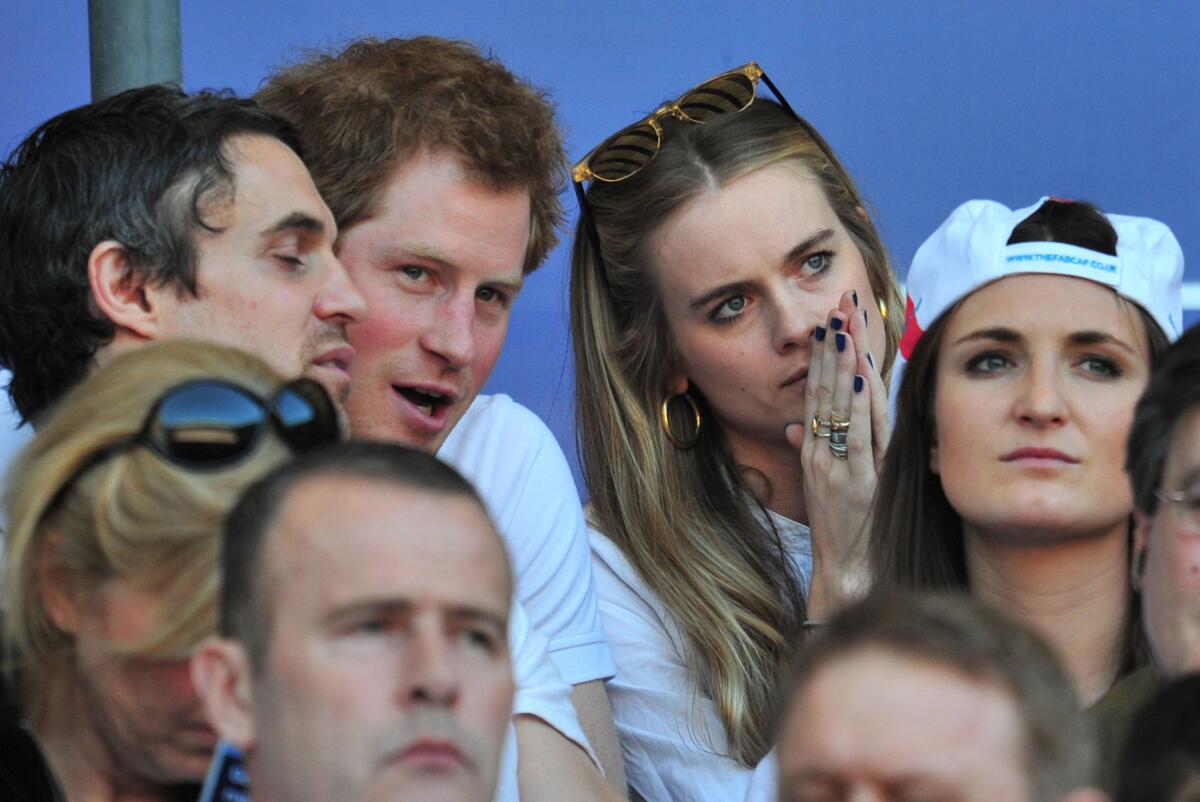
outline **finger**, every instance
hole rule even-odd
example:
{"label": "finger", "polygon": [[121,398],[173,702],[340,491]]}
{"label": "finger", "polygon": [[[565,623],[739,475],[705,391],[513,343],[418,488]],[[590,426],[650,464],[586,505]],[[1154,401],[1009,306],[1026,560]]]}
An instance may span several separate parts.
{"label": "finger", "polygon": [[[883,456],[890,441],[891,430],[888,401],[888,390],[872,359],[862,359],[860,363],[860,372],[865,377],[870,399],[874,457],[877,468],[882,465]],[[861,366],[864,361],[870,369],[863,371]]]}
{"label": "finger", "polygon": [[841,353],[845,353],[848,344],[845,332],[845,318],[838,310],[830,312],[827,321],[828,326],[821,358],[820,372],[816,386],[817,415],[824,419],[829,419],[833,402],[835,383],[838,377],[839,353],[837,346],[840,340],[843,346]]}
{"label": "finger", "polygon": [[827,326],[817,325],[814,329],[811,344],[809,370],[806,380],[805,395],[805,444],[802,450],[802,454],[809,455],[818,438],[811,433],[811,423],[814,417],[818,415],[819,403],[818,394],[825,351],[827,345],[832,346],[832,342],[828,335]]}
{"label": "finger", "polygon": [[850,405],[851,412],[850,427],[847,433],[848,465],[852,480],[861,487],[873,486],[876,473],[872,446],[873,434],[873,422],[871,413],[872,401],[870,392],[867,388],[868,379],[861,373],[852,377],[852,393]]}
{"label": "finger", "polygon": [[840,324],[843,328],[834,332],[836,371],[833,380],[829,420],[843,423],[850,420],[853,382],[856,371],[857,358],[850,334],[844,330],[845,323],[835,316],[834,321]]}

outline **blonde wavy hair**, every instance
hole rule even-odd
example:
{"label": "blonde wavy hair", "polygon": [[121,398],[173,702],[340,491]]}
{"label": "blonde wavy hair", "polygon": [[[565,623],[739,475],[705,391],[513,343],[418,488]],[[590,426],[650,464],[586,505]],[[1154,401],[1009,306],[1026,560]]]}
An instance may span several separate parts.
{"label": "blonde wavy hair", "polygon": [[[68,393],[12,467],[4,498],[8,527],[5,540],[3,633],[6,651],[4,666],[19,683],[25,705],[38,705],[45,675],[71,654],[72,636],[55,626],[42,599],[46,561],[53,561],[57,576],[70,577],[84,593],[93,592],[109,580],[124,579],[162,598],[155,632],[122,652],[152,658],[185,657],[200,640],[217,629],[220,534],[224,517],[247,486],[290,457],[290,450],[274,436],[267,436],[249,457],[228,469],[200,472],[173,465],[146,447],[119,447],[140,430],[150,409],[167,389],[200,377],[225,380],[268,398],[284,381],[260,360],[236,350],[205,343],[173,341],[147,346],[120,357]],[[109,449],[114,449],[94,465],[87,465]]]}
{"label": "blonde wavy hair", "polygon": [[663,147],[644,169],[620,183],[593,183],[586,196],[602,255],[598,259],[582,213],[572,246],[571,321],[576,368],[577,431],[594,524],[619,546],[648,585],[678,621],[690,645],[689,659],[698,690],[714,700],[725,730],[730,756],[752,767],[769,750],[774,699],[804,615],[804,601],[779,536],[752,489],[697,388],[690,389],[706,421],[693,448],[681,451],[669,442],[659,422],[659,408],[679,361],[659,299],[650,236],[688,201],[754,171],[783,162],[813,177],[862,254],[875,299],[889,308],[884,376],[890,371],[901,328],[899,291],[884,246],[849,175],[817,139],[777,104],[759,98],[748,109],[698,125],[664,119]]}

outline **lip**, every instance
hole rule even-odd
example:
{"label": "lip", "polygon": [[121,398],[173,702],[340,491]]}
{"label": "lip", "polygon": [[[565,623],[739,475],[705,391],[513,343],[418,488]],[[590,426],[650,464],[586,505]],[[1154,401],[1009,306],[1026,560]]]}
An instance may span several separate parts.
{"label": "lip", "polygon": [[336,369],[348,374],[349,369],[354,360],[356,354],[355,349],[347,345],[331,349],[321,354],[313,360],[313,366]]}
{"label": "lip", "polygon": [[462,750],[452,741],[433,738],[420,738],[402,749],[397,756],[399,761],[421,769],[436,770],[447,770],[460,768],[466,765],[466,757]]}
{"label": "lip", "polygon": [[[407,383],[405,384],[392,384],[391,389],[400,409],[401,415],[412,428],[432,434],[440,433],[448,423],[450,409],[458,404],[461,395],[453,388],[442,385],[419,383]],[[443,403],[436,405],[432,414],[428,414],[421,408],[410,400],[401,390],[412,389],[441,395],[446,399]]]}
{"label": "lip", "polygon": [[785,388],[790,387],[799,383],[806,385],[806,381],[809,371],[807,366],[796,371],[787,377],[781,384],[781,388]]}
{"label": "lip", "polygon": [[1019,463],[1029,465],[1074,465],[1079,463],[1078,459],[1055,449],[1040,447],[1022,447],[1002,456],[1000,461],[1008,463]]}

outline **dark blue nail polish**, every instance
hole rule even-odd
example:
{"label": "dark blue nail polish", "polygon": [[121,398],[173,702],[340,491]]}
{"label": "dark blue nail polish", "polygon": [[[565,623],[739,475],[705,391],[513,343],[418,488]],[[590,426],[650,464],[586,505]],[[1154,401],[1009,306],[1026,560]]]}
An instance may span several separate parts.
{"label": "dark blue nail polish", "polygon": [[868,312],[864,309],[862,313],[863,314],[864,326],[865,328],[869,323],[869,319],[867,313]]}
{"label": "dark blue nail polish", "polygon": [[852,300],[855,307],[857,307],[859,303],[858,298],[857,292],[854,290],[852,290]]}
{"label": "dark blue nail polish", "polygon": [[862,391],[864,386],[864,377],[860,375],[856,375],[854,381],[854,392],[858,393]]}
{"label": "dark blue nail polish", "polygon": [[836,342],[838,352],[844,352],[846,345],[846,335],[839,331],[836,335]]}
{"label": "dark blue nail polish", "polygon": [[830,322],[831,327],[836,331],[840,330],[843,326],[843,322],[838,318],[832,318]]}
{"label": "dark blue nail polish", "polygon": [[824,341],[826,333],[825,327],[817,326],[815,330],[815,337],[818,342]]}
{"label": "dark blue nail polish", "polygon": [[870,366],[873,368],[875,367],[872,355],[869,351],[866,355],[867,360]]}

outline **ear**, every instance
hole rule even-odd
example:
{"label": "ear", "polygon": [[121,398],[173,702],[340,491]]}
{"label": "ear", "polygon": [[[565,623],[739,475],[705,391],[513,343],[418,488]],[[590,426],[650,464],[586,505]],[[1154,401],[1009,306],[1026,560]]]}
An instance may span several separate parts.
{"label": "ear", "polygon": [[158,295],[147,286],[145,274],[130,268],[127,248],[116,240],[105,240],[94,247],[88,259],[88,280],[93,301],[101,313],[115,323],[119,330],[142,340],[151,340],[160,336],[160,323],[156,300]]}
{"label": "ear", "polygon": [[229,639],[211,636],[198,646],[191,657],[190,666],[192,683],[204,707],[206,718],[221,738],[231,743],[245,753],[253,749],[255,738],[252,691],[252,665],[248,654],[241,644]]}
{"label": "ear", "polygon": [[1131,569],[1131,583],[1134,591],[1140,591],[1147,557],[1148,542],[1152,519],[1139,509],[1134,510],[1134,521]]}
{"label": "ear", "polygon": [[80,608],[76,601],[76,578],[56,557],[61,546],[62,536],[58,531],[51,531],[46,537],[45,541],[40,545],[37,560],[37,591],[51,622],[58,630],[73,636],[77,634],[80,626]]}
{"label": "ear", "polygon": [[870,222],[868,214],[864,207],[860,206],[856,206],[855,210],[859,217],[865,222]]}
{"label": "ear", "polygon": [[668,381],[666,387],[667,393],[671,395],[681,395],[687,392],[689,388],[689,382],[685,374],[680,373],[671,377]]}

